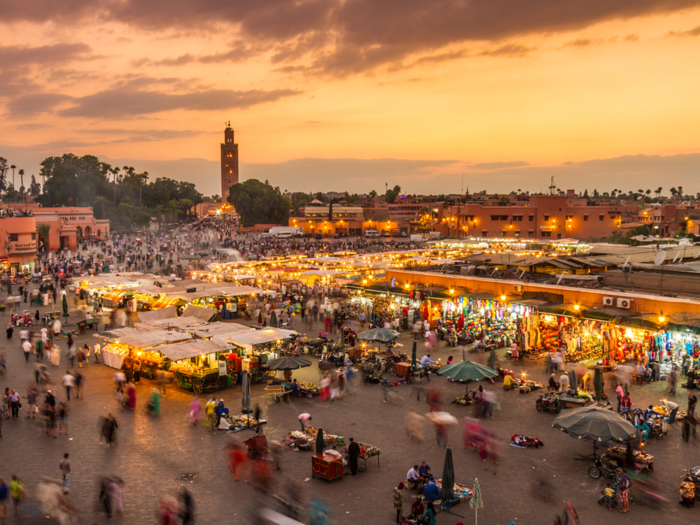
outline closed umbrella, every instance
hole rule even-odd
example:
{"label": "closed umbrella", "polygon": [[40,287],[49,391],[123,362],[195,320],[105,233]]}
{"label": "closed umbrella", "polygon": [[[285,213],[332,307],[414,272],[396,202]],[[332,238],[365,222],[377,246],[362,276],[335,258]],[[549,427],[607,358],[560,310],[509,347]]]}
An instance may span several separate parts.
{"label": "closed umbrella", "polygon": [[262,310],[259,311],[259,312],[257,324],[260,325],[264,324],[263,323]]}
{"label": "closed umbrella", "polygon": [[411,370],[414,371],[416,370],[417,362],[417,342],[415,341],[413,342],[412,351],[411,366]]}
{"label": "closed umbrella", "polygon": [[270,316],[269,326],[272,327],[277,328],[279,323],[278,324],[278,320],[276,312],[273,310]]}
{"label": "closed umbrella", "polygon": [[478,523],[478,508],[483,508],[483,501],[479,483],[477,478],[474,483],[472,497],[470,501],[470,507],[475,509],[475,525],[479,524]]}
{"label": "closed umbrella", "polygon": [[595,399],[597,400],[601,400],[603,395],[603,381],[602,372],[600,368],[596,366],[594,375],[594,379]]}
{"label": "closed umbrella", "polygon": [[324,451],[325,446],[324,448],[323,430],[319,427],[316,442],[316,454],[322,454]]}
{"label": "closed umbrella", "polygon": [[66,324],[68,324],[67,321],[68,316],[69,318],[68,309],[67,299],[67,295],[64,290],[62,293],[62,303],[63,315],[66,319]]}
{"label": "closed umbrella", "polygon": [[495,348],[491,348],[488,365],[491,369],[495,369],[496,367],[496,361]]}
{"label": "closed umbrella", "polygon": [[577,383],[577,375],[576,370],[573,370],[570,377],[570,390],[576,392],[578,388]]}
{"label": "closed umbrella", "polygon": [[454,498],[454,492],[455,474],[451,448],[447,446],[442,478],[441,499],[445,502],[451,502]]}
{"label": "closed umbrella", "polygon": [[253,411],[251,410],[250,389],[250,383],[249,374],[245,370],[242,374],[242,383],[241,381],[242,389],[242,401],[241,399],[242,407],[242,414],[249,414]]}
{"label": "closed umbrella", "polygon": [[8,279],[7,290],[7,295],[10,296],[11,296],[13,292],[12,287],[12,283],[10,279]]}

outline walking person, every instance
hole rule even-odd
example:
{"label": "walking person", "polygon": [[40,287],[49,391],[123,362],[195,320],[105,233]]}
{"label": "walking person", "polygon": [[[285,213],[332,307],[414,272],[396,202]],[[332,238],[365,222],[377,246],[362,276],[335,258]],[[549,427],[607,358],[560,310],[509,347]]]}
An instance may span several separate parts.
{"label": "walking person", "polygon": [[675,396],[676,395],[677,373],[675,365],[674,365],[669,375],[669,381],[670,387],[669,392],[670,394]]}
{"label": "walking person", "polygon": [[697,403],[697,398],[695,394],[691,391],[689,391],[688,402],[688,413],[695,414],[695,411]]}
{"label": "walking person", "polygon": [[17,418],[15,417],[19,417],[20,402],[20,398],[21,398],[20,394],[11,388],[10,393],[8,398],[11,411],[11,416]]}
{"label": "walking person", "polygon": [[35,388],[32,386],[30,386],[26,397],[28,406],[28,410],[27,419],[31,418],[34,419],[36,414],[37,408],[37,399],[38,395]]}
{"label": "walking person", "polygon": [[192,525],[194,522],[194,501],[192,496],[190,492],[183,486],[179,495],[181,525]]}
{"label": "walking person", "polygon": [[629,478],[625,469],[622,469],[621,472],[622,475],[618,482],[620,500],[623,506],[623,509],[619,511],[622,513],[627,513],[629,510]]}
{"label": "walking person", "polygon": [[9,486],[10,489],[10,493],[14,508],[15,512],[15,515],[19,515],[19,507],[21,502],[24,498],[26,493],[24,486],[21,482],[16,475],[12,475],[12,479]]}
{"label": "walking person", "polygon": [[72,391],[75,385],[75,378],[71,374],[68,369],[62,379],[62,384],[65,388],[68,402],[70,400]]}
{"label": "walking person", "polygon": [[624,397],[624,391],[621,385],[619,383],[615,391],[616,392],[617,402],[617,412],[620,413],[621,411],[622,401]]}
{"label": "walking person", "polygon": [[67,495],[69,491],[68,486],[71,473],[71,462],[69,458],[69,453],[64,453],[64,459],[59,463],[59,467],[61,471],[62,475],[63,483],[63,493]]}
{"label": "walking person", "polygon": [[70,410],[69,406],[63,402],[59,402],[56,413],[57,418],[58,422],[58,432],[59,434],[63,432],[64,427],[66,435],[68,435],[68,422]]}
{"label": "walking person", "polygon": [[9,499],[10,495],[10,487],[6,483],[4,478],[0,477],[0,511],[3,524],[6,518],[6,511],[7,503]]}
{"label": "walking person", "polygon": [[256,433],[260,433],[260,427],[261,425],[260,420],[262,415],[262,411],[260,406],[259,403],[256,403],[253,417],[256,421]]}
{"label": "walking person", "polygon": [[100,364],[100,358],[101,348],[100,343],[96,341],[93,346],[94,357],[94,361],[96,364]]}

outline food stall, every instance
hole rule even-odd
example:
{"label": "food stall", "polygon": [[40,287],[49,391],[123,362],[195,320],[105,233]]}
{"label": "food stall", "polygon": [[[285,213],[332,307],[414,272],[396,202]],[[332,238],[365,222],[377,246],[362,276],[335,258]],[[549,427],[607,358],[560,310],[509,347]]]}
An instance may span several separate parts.
{"label": "food stall", "polygon": [[[305,431],[291,431],[287,436],[284,443],[295,450],[309,451],[316,452],[316,442],[318,435],[318,428],[314,427],[307,427]],[[324,431],[323,435],[324,447],[328,448],[338,444],[339,437],[335,435],[329,434]],[[341,440],[341,444],[345,441]]]}
{"label": "food stall", "polygon": [[137,332],[131,332],[112,340],[102,349],[103,362],[112,368],[121,369],[125,358],[130,355],[140,360],[142,368],[142,375],[146,377],[152,377],[152,371],[163,362],[159,354],[147,353],[148,348],[186,341],[193,338],[188,334],[174,331],[162,330],[156,330],[148,331],[142,330]]}
{"label": "food stall", "polygon": [[[378,469],[380,466],[380,449],[372,445],[360,442],[357,442],[360,448],[360,454],[357,459],[364,461],[364,470],[366,473],[367,469],[368,460],[373,457],[377,457],[377,463]],[[344,450],[347,459],[348,450],[347,447]]]}
{"label": "food stall", "polygon": [[251,381],[263,381],[276,375],[276,371],[262,371],[268,360],[279,358],[278,347],[284,341],[296,335],[295,331],[269,327],[265,329],[242,331],[223,337],[223,340],[236,346],[242,350],[239,354],[242,359],[241,369],[251,373]]}
{"label": "food stall", "polygon": [[209,389],[217,389],[221,387],[229,387],[232,383],[232,377],[228,374],[227,361],[227,356],[230,352],[230,345],[216,339],[206,340],[197,339],[175,344],[170,344],[149,348],[148,354],[160,353],[164,359],[163,368],[173,374],[183,389],[191,390],[198,395]]}

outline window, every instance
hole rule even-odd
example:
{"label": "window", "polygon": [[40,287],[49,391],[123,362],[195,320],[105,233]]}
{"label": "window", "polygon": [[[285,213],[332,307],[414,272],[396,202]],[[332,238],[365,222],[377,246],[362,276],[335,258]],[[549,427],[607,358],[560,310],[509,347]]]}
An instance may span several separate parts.
{"label": "window", "polygon": [[601,214],[599,217],[599,221],[603,221],[604,219],[604,215]]}
{"label": "window", "polygon": [[516,238],[520,237],[520,231],[516,231],[515,230],[514,235]]}
{"label": "window", "polygon": [[36,240],[36,233],[32,233],[32,240]]}
{"label": "window", "polygon": [[543,217],[544,222],[548,222],[550,217],[549,215],[544,215],[544,219]]}
{"label": "window", "polygon": [[589,218],[589,215],[584,215],[583,218],[584,221],[587,222]]}
{"label": "window", "polygon": [[557,239],[561,239],[561,233],[558,233],[557,235]]}
{"label": "window", "polygon": [[9,241],[12,242],[17,242],[18,240],[18,234],[14,233],[16,234],[9,234]]}
{"label": "window", "polygon": [[528,237],[533,238],[534,236],[534,231],[529,231],[528,233]]}
{"label": "window", "polygon": [[551,237],[551,231],[542,231],[541,234],[542,237]]}
{"label": "window", "polygon": [[502,231],[502,237],[506,237],[508,232],[506,231]]}
{"label": "window", "polygon": [[513,215],[513,221],[518,222],[522,222],[523,218],[523,216],[521,215]]}
{"label": "window", "polygon": [[529,215],[529,221],[532,222],[534,221],[534,215]]}
{"label": "window", "polygon": [[487,237],[488,235],[488,231],[482,231],[482,237]]}
{"label": "window", "polygon": [[572,220],[574,216],[575,215],[566,215],[566,220]]}

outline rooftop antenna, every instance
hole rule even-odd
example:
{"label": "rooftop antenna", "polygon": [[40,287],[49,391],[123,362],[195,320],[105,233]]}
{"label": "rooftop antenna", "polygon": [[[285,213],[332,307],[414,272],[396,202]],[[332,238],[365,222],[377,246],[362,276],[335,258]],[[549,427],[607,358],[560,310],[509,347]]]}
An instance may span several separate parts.
{"label": "rooftop antenna", "polygon": [[556,190],[556,186],[554,182],[554,176],[551,177],[551,182],[549,187],[550,193],[550,195],[554,195],[554,191]]}

